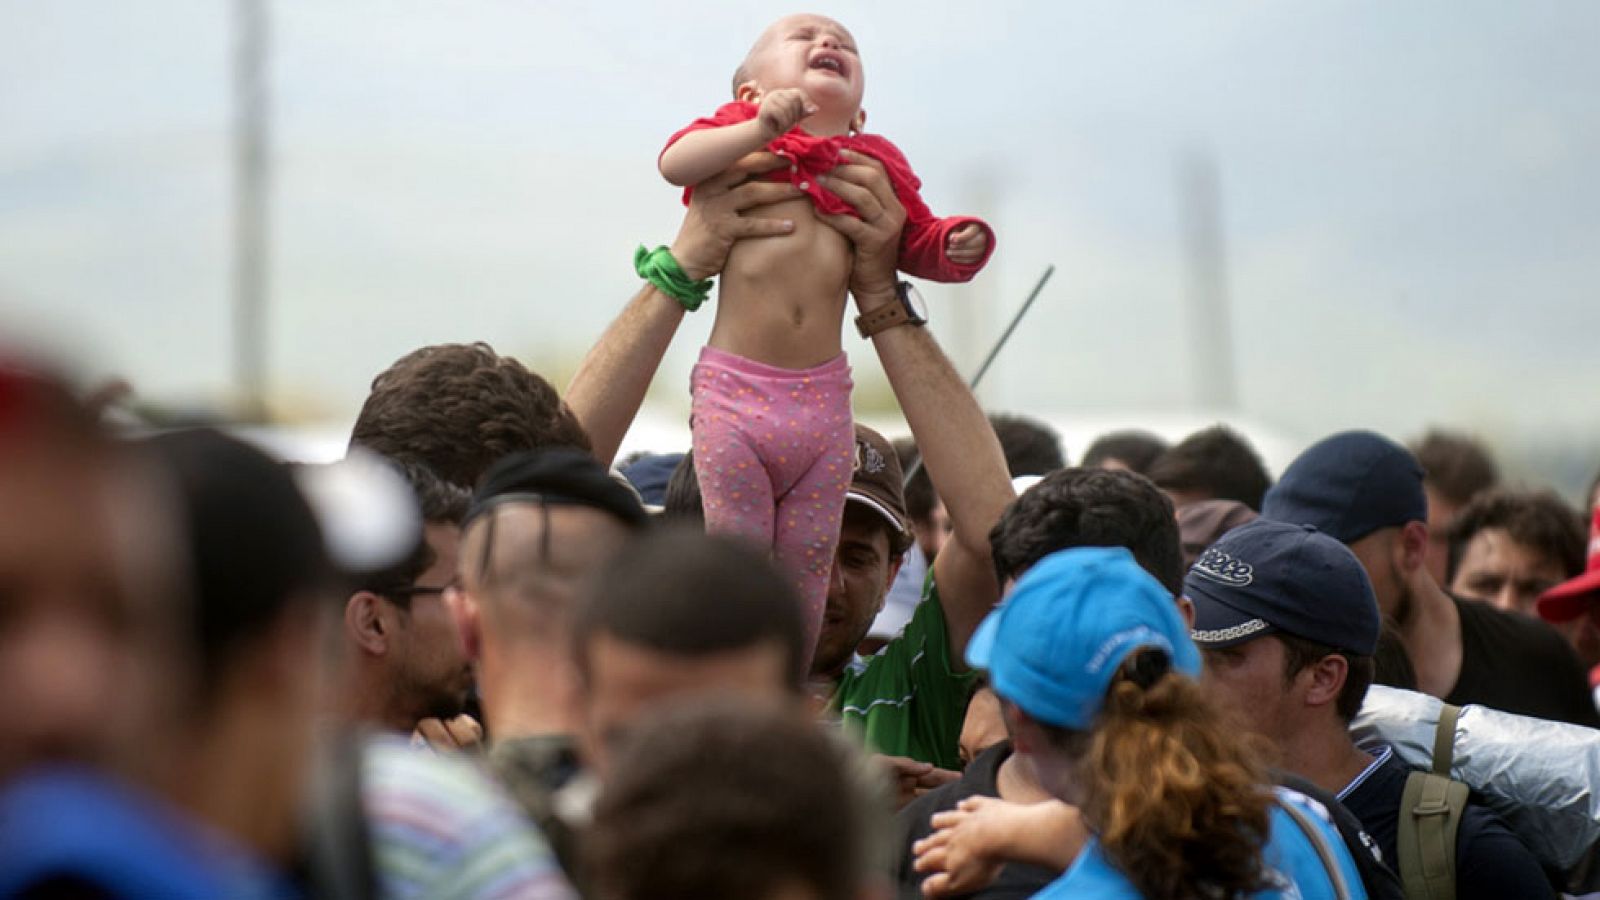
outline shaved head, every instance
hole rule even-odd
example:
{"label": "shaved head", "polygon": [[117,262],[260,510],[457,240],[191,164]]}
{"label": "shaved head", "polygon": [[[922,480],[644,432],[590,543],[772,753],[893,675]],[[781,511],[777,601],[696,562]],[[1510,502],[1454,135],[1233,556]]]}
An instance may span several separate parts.
{"label": "shaved head", "polygon": [[462,584],[467,591],[482,600],[491,640],[503,627],[543,631],[551,627],[563,627],[575,596],[631,535],[628,527],[606,511],[584,506],[512,503],[490,512],[467,527],[461,545]]}

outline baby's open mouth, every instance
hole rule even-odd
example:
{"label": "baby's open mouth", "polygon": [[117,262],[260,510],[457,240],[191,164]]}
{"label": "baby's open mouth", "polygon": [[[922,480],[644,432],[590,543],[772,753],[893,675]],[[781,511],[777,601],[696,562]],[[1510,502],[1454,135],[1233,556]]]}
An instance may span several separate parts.
{"label": "baby's open mouth", "polygon": [[842,56],[831,51],[822,51],[811,58],[809,68],[831,71],[842,76],[848,75],[848,67]]}

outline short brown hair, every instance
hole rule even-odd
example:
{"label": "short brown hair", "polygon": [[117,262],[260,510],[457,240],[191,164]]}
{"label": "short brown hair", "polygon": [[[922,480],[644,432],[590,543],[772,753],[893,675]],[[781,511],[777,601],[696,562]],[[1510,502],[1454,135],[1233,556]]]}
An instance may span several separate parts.
{"label": "short brown hair", "polygon": [[1192,434],[1157,458],[1149,467],[1147,475],[1157,486],[1169,491],[1201,491],[1209,498],[1235,500],[1260,513],[1264,495],[1271,485],[1271,480],[1258,454],[1243,436],[1223,425],[1217,425]]}
{"label": "short brown hair", "polygon": [[1491,490],[1476,497],[1463,508],[1452,522],[1448,531],[1447,584],[1453,581],[1467,546],[1479,532],[1493,528],[1503,529],[1514,542],[1545,555],[1562,567],[1566,579],[1584,572],[1587,544],[1585,520],[1559,496],[1549,491]]}
{"label": "short brown hair", "polygon": [[588,436],[549,382],[528,370],[517,360],[497,354],[487,343],[430,345],[403,356],[375,378],[352,431],[351,442],[401,462],[418,461],[447,481],[470,488],[493,463],[512,452],[554,446],[571,446],[591,451]]}
{"label": "short brown hair", "polygon": [[824,900],[844,900],[857,895],[866,867],[863,848],[869,837],[863,822],[865,800],[854,793],[841,748],[801,712],[724,699],[669,706],[628,729],[598,803],[583,849],[594,895],[601,900],[695,900],[702,898],[763,898],[786,885],[802,884]]}
{"label": "short brown hair", "polygon": [[1465,434],[1432,428],[1410,448],[1425,472],[1425,484],[1452,503],[1459,505],[1467,503],[1480,493],[1495,486],[1499,479],[1497,465],[1481,442]]}

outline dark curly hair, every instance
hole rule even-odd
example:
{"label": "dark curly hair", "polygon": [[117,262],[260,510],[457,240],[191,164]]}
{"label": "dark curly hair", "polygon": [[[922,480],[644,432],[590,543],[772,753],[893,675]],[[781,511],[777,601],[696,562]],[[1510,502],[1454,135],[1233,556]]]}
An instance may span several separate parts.
{"label": "dark curly hair", "polygon": [[1175,595],[1180,594],[1185,569],[1172,501],[1143,476],[1120,470],[1069,468],[1053,472],[1016,499],[989,534],[993,559],[1001,584],[1018,576],[1048,554],[1072,547],[1123,547],[1131,550],[1137,563]]}
{"label": "dark curly hair", "polygon": [[407,354],[375,378],[352,431],[351,442],[401,462],[418,461],[447,481],[470,489],[493,463],[512,452],[554,446],[571,446],[590,451],[589,437],[549,382],[525,368],[518,360],[497,354],[487,343],[430,345]]}
{"label": "dark curly hair", "polygon": [[1446,584],[1453,582],[1468,544],[1479,532],[1492,528],[1504,530],[1513,541],[1541,553],[1558,562],[1568,579],[1582,573],[1585,567],[1587,543],[1585,519],[1559,496],[1549,491],[1522,491],[1495,489],[1480,494],[1459,511],[1447,532],[1448,548]]}

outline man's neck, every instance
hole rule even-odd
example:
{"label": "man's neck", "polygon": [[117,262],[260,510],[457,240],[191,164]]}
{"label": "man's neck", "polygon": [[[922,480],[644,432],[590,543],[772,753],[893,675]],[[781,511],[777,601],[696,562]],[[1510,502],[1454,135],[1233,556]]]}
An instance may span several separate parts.
{"label": "man's neck", "polygon": [[330,711],[343,721],[353,724],[378,728],[408,735],[416,726],[418,716],[395,709],[392,683],[379,668],[365,666],[357,663],[346,682],[344,691],[338,698],[338,708]]}
{"label": "man's neck", "polygon": [[1337,794],[1343,790],[1373,762],[1373,757],[1358,747],[1351,741],[1345,724],[1334,718],[1318,726],[1299,729],[1293,737],[1282,744],[1283,754],[1281,761],[1284,769],[1309,781],[1331,794]]}
{"label": "man's neck", "polygon": [[516,653],[517,662],[503,668],[486,664],[480,668],[479,683],[486,726],[492,740],[549,735],[568,735],[576,732],[574,692],[576,687],[567,667],[546,664],[548,656]]}
{"label": "man's neck", "polygon": [[220,695],[213,702],[213,712],[197,721],[164,789],[174,802],[197,818],[270,860],[285,861],[294,851],[294,834],[310,743],[282,725],[282,716],[268,704],[255,702],[251,697]]}
{"label": "man's neck", "polygon": [[1400,635],[1417,678],[1417,687],[1423,693],[1443,699],[1453,691],[1460,677],[1463,661],[1463,650],[1460,612],[1455,603],[1425,572],[1420,571],[1411,578],[1412,608],[1409,620],[1400,625]]}

